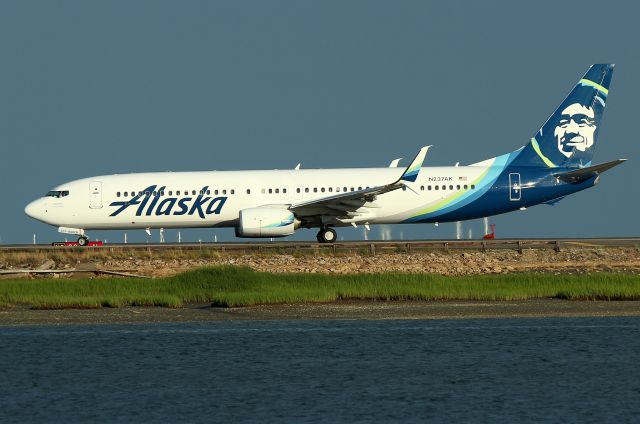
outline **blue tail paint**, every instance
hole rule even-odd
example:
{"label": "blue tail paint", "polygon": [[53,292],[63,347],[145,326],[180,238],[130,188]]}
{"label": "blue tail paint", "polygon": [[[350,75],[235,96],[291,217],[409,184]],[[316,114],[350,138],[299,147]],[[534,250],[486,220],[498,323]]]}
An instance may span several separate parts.
{"label": "blue tail paint", "polygon": [[614,64],[594,64],[579,81],[567,97],[554,112],[526,146],[516,153],[512,166],[533,166],[547,168],[561,167],[568,168],[590,166],[594,154],[596,142],[614,68]]}
{"label": "blue tail paint", "polygon": [[591,165],[601,121],[609,91],[614,64],[596,64],[591,67],[526,146],[510,153],[470,165],[486,167],[486,172],[474,182],[475,188],[462,192],[458,192],[448,198],[439,199],[421,208],[417,208],[405,222],[452,222],[491,216],[544,203],[553,204],[571,194],[594,186],[599,180],[600,174],[625,161],[621,159],[596,165]]}

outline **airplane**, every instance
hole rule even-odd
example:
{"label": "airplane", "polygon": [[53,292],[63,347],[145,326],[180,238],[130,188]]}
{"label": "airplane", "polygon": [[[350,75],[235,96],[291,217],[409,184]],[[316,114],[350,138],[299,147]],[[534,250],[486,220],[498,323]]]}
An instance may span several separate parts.
{"label": "airplane", "polygon": [[96,176],[63,183],[26,206],[25,213],[36,220],[58,227],[59,232],[77,235],[79,246],[88,245],[88,230],[115,230],[177,228],[235,227],[236,236],[251,238],[288,236],[302,228],[318,228],[317,239],[319,243],[334,243],[338,237],[335,228],[349,226],[403,223],[439,223],[476,219],[523,209],[540,204],[554,204],[569,195],[596,185],[602,173],[627,159],[620,159],[594,165],[592,159],[614,68],[614,64],[593,64],[566,98],[526,145],[512,152],[466,166],[422,167],[430,146],[422,147],[406,168],[399,167],[397,158],[387,168],[311,169],[269,170],[141,173]]}

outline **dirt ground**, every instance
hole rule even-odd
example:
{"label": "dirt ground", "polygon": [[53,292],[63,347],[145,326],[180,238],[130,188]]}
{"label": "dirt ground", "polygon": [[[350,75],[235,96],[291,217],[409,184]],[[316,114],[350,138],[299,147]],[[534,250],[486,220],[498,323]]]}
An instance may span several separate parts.
{"label": "dirt ground", "polygon": [[571,301],[552,299],[537,299],[524,301],[467,301],[440,301],[436,302],[408,301],[375,302],[369,301],[342,301],[330,303],[285,304],[234,308],[214,308],[209,305],[189,305],[183,308],[172,309],[168,308],[135,307],[91,309],[35,310],[23,306],[0,310],[0,326],[45,325],[82,325],[208,322],[238,320],[341,320],[446,319],[497,318],[592,317],[640,316],[640,301]]}

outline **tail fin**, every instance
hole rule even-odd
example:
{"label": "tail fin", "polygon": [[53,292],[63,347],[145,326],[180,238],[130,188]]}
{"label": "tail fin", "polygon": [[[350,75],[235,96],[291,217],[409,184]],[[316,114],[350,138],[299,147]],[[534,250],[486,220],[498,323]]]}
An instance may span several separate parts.
{"label": "tail fin", "polygon": [[513,160],[512,165],[528,166],[557,167],[582,167],[590,165],[593,157],[599,128],[608,94],[614,66],[613,64],[593,64],[567,97],[545,123],[526,146],[521,150]]}

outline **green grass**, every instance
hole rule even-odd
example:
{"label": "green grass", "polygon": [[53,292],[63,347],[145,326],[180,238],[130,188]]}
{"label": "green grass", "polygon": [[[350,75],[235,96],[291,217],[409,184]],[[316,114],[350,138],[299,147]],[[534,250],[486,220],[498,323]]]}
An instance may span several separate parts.
{"label": "green grass", "polygon": [[521,300],[539,298],[555,298],[575,300],[640,300],[640,277],[636,275],[595,273],[584,275],[516,274],[453,277],[424,274],[400,274],[396,273],[378,274],[328,275],[318,274],[277,274],[256,272],[244,267],[223,266],[193,270],[168,278],[151,280],[131,279],[87,279],[83,280],[61,279],[12,280],[0,281],[0,307],[27,305],[37,308],[88,308],[138,306],[180,307],[187,303],[211,303],[217,306],[231,307],[273,303],[328,302],[343,299],[394,300]]}

